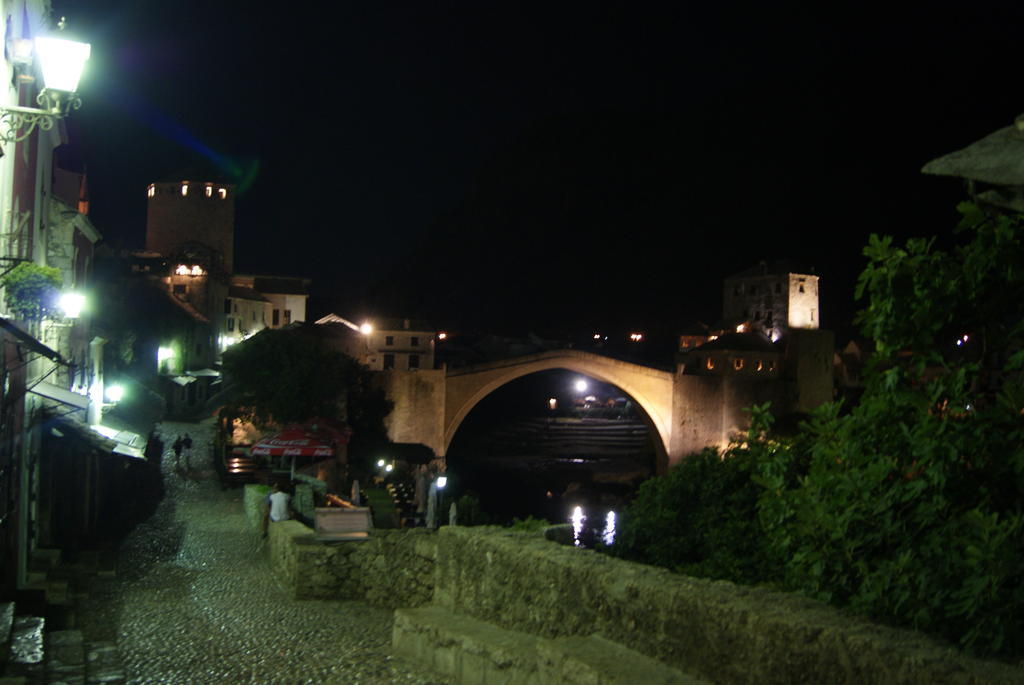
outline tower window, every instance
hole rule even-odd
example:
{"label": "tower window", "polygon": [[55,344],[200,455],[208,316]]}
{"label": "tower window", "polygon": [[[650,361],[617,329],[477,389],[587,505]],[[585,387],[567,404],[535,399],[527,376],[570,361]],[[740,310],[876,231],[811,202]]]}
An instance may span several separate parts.
{"label": "tower window", "polygon": [[226,199],[227,195],[227,189],[225,188],[220,188],[219,187],[218,192],[220,199]]}
{"label": "tower window", "polygon": [[181,194],[183,197],[188,195],[189,186],[187,183],[183,183],[181,187]]}

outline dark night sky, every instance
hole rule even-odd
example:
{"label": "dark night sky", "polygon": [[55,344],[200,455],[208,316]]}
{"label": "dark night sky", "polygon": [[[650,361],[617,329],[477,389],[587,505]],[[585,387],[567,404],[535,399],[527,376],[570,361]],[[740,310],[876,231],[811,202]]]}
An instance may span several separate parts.
{"label": "dark night sky", "polygon": [[1019,39],[1024,3],[930,3],[914,8],[818,3],[810,9],[784,3],[527,3],[388,1],[259,5],[247,1],[54,0],[55,10],[93,44],[94,55],[71,130],[89,166],[93,221],[110,242],[140,247],[144,236],[146,184],[204,166],[245,187],[237,200],[236,269],[313,277],[316,299],[352,316],[361,309],[523,330],[549,330],[558,321],[590,325],[672,325],[718,314],[722,277],[766,259],[794,258],[822,274],[824,324],[839,327],[849,316],[861,249],[871,231],[908,236],[949,232],[962,191],[958,182],[920,176],[921,165],[1010,123],[1020,111]]}

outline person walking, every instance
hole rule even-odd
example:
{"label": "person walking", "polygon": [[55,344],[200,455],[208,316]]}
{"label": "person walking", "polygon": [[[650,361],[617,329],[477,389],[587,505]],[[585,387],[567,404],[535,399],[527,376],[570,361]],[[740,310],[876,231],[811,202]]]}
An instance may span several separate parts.
{"label": "person walking", "polygon": [[183,448],[183,441],[181,435],[178,435],[172,446],[174,454],[175,460],[175,469],[180,468],[180,460]]}
{"label": "person walking", "polygon": [[191,468],[192,447],[193,443],[192,439],[188,433],[186,433],[182,441],[182,446],[185,459],[185,466],[186,470],[190,470]]}

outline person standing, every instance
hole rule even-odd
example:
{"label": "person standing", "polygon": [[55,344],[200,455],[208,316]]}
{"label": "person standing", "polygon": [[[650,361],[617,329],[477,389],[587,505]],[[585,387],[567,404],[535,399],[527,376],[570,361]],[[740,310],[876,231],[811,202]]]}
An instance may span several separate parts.
{"label": "person standing", "polygon": [[174,454],[175,460],[175,469],[180,468],[180,458],[182,453],[183,447],[183,441],[181,435],[178,435],[172,446]]}
{"label": "person standing", "polygon": [[185,459],[185,467],[187,471],[191,468],[190,463],[192,455],[192,439],[188,433],[186,433],[182,442],[182,446]]}

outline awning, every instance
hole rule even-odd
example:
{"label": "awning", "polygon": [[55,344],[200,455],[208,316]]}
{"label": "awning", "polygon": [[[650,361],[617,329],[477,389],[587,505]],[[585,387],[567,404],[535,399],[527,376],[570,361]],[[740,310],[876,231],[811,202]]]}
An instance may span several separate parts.
{"label": "awning", "polygon": [[259,439],[251,448],[251,454],[255,456],[287,456],[330,457],[335,455],[335,445],[329,438],[307,431],[295,429],[288,429],[269,434]]}
{"label": "awning", "polygon": [[89,404],[89,399],[85,396],[60,387],[45,381],[39,381],[32,386],[29,391],[42,397],[81,409],[87,409]]}

